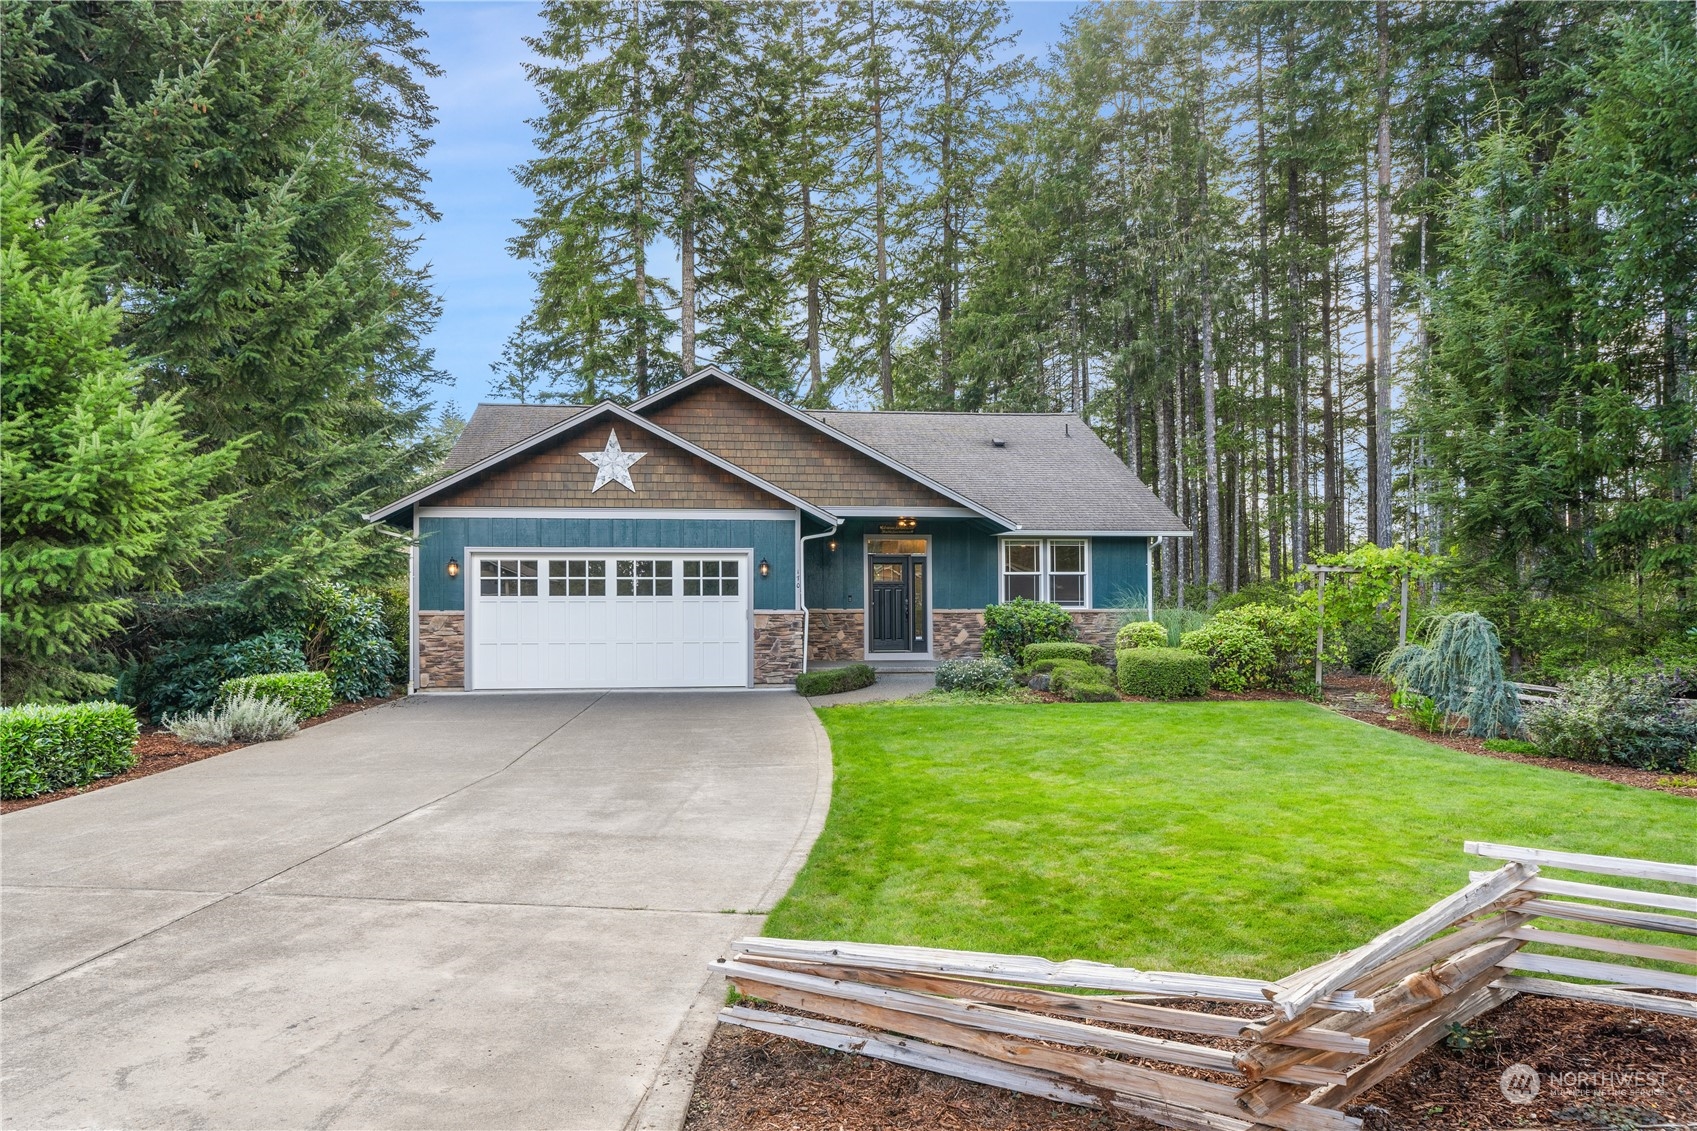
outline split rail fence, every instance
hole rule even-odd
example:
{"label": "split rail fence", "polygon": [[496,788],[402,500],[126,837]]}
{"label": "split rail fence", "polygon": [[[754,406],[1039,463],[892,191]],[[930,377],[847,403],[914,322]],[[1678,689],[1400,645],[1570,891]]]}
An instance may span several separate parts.
{"label": "split rail fence", "polygon": [[[1469,885],[1363,945],[1278,981],[1141,970],[1094,962],[855,943],[743,937],[716,966],[744,996],[815,1016],[733,1004],[718,1015],[728,1023],[1076,1105],[1113,1108],[1185,1131],[1348,1131],[1362,1122],[1340,1110],[1459,1026],[1524,992],[1697,1019],[1697,975],[1615,962],[1622,957],[1697,966],[1697,950],[1547,928],[1545,920],[1697,936],[1697,897],[1542,877],[1540,866],[1651,883],[1697,887],[1697,866],[1467,842],[1466,852],[1503,864],[1490,872],[1475,872]],[[1264,1006],[1254,1017],[1232,1016],[1192,1007],[1206,1001]],[[1526,950],[1534,944],[1587,952],[1582,959]],[[1235,1048],[1199,1043],[1171,1035],[1230,1040]]]}

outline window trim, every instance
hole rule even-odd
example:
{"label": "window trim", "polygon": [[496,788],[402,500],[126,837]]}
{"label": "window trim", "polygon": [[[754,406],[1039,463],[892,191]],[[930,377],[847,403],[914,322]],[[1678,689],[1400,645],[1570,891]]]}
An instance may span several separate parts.
{"label": "window trim", "polygon": [[[1012,576],[1037,578],[1038,600],[1055,603],[1053,579],[1056,575],[1082,578],[1082,603],[1061,605],[1068,610],[1093,608],[1093,584],[1092,539],[1087,537],[1053,537],[1006,536],[999,539],[998,562],[999,600],[1004,603],[1010,601],[1008,579]],[[1011,572],[1008,568],[1008,549],[1016,545],[1037,547],[1038,568],[1036,572]],[[1058,545],[1076,545],[1082,548],[1082,571],[1054,571],[1053,566],[1053,548]]]}

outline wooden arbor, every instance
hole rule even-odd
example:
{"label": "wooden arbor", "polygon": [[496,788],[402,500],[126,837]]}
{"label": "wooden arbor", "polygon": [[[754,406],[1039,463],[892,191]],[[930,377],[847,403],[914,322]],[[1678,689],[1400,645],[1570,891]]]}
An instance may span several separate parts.
{"label": "wooden arbor", "polygon": [[[1360,947],[1278,981],[1145,971],[1091,962],[853,943],[743,938],[716,967],[745,995],[818,1016],[801,1016],[736,1004],[720,1012],[725,1022],[1072,1104],[1116,1109],[1187,1131],[1344,1131],[1362,1124],[1340,1110],[1449,1032],[1519,993],[1548,995],[1697,1018],[1697,975],[1619,963],[1621,957],[1697,966],[1697,950],[1532,926],[1542,919],[1697,936],[1697,897],[1541,877],[1540,865],[1664,885],[1697,885],[1697,864],[1672,864],[1468,842],[1467,852],[1506,863]],[[1203,1011],[1198,1001],[1266,1006],[1250,1018]],[[1601,957],[1562,957],[1527,951],[1533,943],[1589,951]],[[1155,1033],[1204,1038],[1210,1044]]]}

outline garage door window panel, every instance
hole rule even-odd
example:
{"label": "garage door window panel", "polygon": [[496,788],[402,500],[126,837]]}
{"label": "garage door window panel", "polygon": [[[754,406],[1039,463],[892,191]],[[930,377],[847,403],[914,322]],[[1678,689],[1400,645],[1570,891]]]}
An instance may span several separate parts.
{"label": "garage door window panel", "polygon": [[486,559],[480,562],[479,590],[480,596],[491,597],[538,596],[538,561],[534,559]]}
{"label": "garage door window panel", "polygon": [[588,559],[571,559],[549,561],[549,596],[602,597],[606,596],[607,564],[604,560]]}

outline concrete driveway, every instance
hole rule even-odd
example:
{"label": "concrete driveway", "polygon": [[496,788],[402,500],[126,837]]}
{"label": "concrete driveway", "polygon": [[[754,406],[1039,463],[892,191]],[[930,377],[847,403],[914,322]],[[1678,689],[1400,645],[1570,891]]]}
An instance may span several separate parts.
{"label": "concrete driveway", "polygon": [[697,1052],[723,991],[705,967],[731,937],[754,932],[801,864],[829,806],[829,745],[804,699],[789,693],[743,692],[424,696],[396,702],[259,746],[0,818],[0,1022],[5,1030],[0,1105],[6,1127],[330,1128],[618,1128],[681,1124]]}

